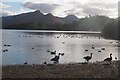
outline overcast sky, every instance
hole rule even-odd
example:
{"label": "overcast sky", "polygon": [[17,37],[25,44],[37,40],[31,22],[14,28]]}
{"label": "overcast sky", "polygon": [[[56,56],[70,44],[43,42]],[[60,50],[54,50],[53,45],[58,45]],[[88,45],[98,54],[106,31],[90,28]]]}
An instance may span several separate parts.
{"label": "overcast sky", "polygon": [[33,11],[38,10],[39,10],[44,13],[51,13],[56,16],[63,17],[65,17],[67,15],[75,15],[79,17],[82,17],[90,15],[104,15],[115,18],[118,17],[118,4],[119,0],[3,0],[0,6],[0,12],[1,12],[3,16],[11,15],[15,15],[19,14]]}

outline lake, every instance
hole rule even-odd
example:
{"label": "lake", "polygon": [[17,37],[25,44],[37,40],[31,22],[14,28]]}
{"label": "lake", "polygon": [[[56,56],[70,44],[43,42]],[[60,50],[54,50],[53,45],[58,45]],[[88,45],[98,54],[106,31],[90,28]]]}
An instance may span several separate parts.
{"label": "lake", "polygon": [[[49,60],[55,56],[50,54],[52,53],[48,52],[49,51],[57,51],[57,55],[59,53],[64,53],[64,56],[60,56],[59,64],[60,63],[73,63],[80,62],[84,62],[86,61],[82,58],[90,55],[90,53],[93,53],[93,56],[90,62],[102,61],[106,58],[109,57],[110,53],[112,53],[112,55],[114,61],[116,56],[118,59],[118,50],[119,50],[117,46],[118,42],[117,40],[111,40],[105,39],[101,37],[93,35],[94,34],[99,34],[99,32],[95,32],[81,31],[59,31],[46,31],[36,30],[38,31],[32,30],[1,30],[2,32],[2,44],[0,44],[2,47],[2,64],[4,65],[8,65],[23,64],[26,62],[28,62],[28,64],[41,64],[45,61],[48,63],[53,63]],[[95,49],[91,49],[92,45],[96,48]],[[105,48],[105,50],[102,50],[102,48]],[[93,34],[90,34],[91,33]],[[7,51],[4,51],[5,50]],[[89,51],[86,51],[87,50]]]}

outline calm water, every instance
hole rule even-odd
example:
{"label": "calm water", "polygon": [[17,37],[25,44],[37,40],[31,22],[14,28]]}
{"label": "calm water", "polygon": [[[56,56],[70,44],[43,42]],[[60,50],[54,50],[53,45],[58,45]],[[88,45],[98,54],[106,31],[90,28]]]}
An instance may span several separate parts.
{"label": "calm water", "polygon": [[[118,47],[116,47],[118,41],[112,40],[107,40],[102,38],[89,36],[89,35],[82,34],[79,32],[74,32],[78,34],[65,34],[66,32],[61,32],[49,33],[50,31],[45,33],[42,31],[31,31],[7,30],[3,30],[2,33],[2,50],[8,49],[7,50],[9,51],[3,52],[2,53],[2,61],[3,65],[14,64],[22,64],[27,61],[29,65],[30,64],[40,64],[45,61],[49,63],[53,63],[49,60],[54,57],[54,56],[47,52],[48,50],[53,51],[57,50],[57,54],[58,53],[62,52],[66,54],[65,55],[60,57],[60,63],[80,62],[82,62],[86,61],[82,58],[85,56],[89,56],[91,52],[92,54],[93,52],[93,57],[91,61],[91,62],[100,61],[104,60],[107,56],[108,58],[110,53],[112,53],[113,59],[116,57],[118,57]],[[90,48],[93,44],[95,47],[95,49]],[[3,46],[7,44],[12,45],[10,46]],[[105,50],[101,50],[101,48],[105,48]],[[86,48],[89,51],[85,51]],[[67,32],[68,33],[70,33],[71,32]],[[102,52],[97,52],[100,51]],[[32,49],[33,48],[35,49]]]}

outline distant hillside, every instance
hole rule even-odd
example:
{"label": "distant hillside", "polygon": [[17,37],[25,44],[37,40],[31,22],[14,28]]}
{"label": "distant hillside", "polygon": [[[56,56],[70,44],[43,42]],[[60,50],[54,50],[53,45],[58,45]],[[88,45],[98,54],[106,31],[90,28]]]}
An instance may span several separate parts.
{"label": "distant hillside", "polygon": [[101,16],[95,15],[97,16],[91,16],[79,19],[80,18],[78,18],[74,15],[69,15],[64,18],[59,18],[61,17],[54,16],[50,13],[49,13],[45,15],[38,10],[34,12],[31,12],[18,15],[5,17],[2,17],[2,21],[3,27],[1,28],[6,29],[23,29],[34,30],[32,29],[37,30],[75,30],[80,31],[78,30],[91,31],[101,31],[105,25],[107,23],[113,19],[110,18],[105,16]]}
{"label": "distant hillside", "polygon": [[120,40],[120,17],[107,23],[102,30],[102,36],[109,39],[115,39]]}
{"label": "distant hillside", "polygon": [[114,19],[108,18],[110,17],[95,15],[97,16],[91,16],[79,19],[79,21],[74,21],[71,25],[71,23],[67,25],[64,25],[64,27],[68,26],[66,27],[72,30],[76,30],[87,31],[101,31],[106,24],[107,23],[112,20]]}
{"label": "distant hillside", "polygon": [[101,16],[95,15],[97,16],[91,16],[84,18],[80,19],[75,25],[77,26],[79,30],[86,30],[89,31],[87,30],[92,31],[101,31],[103,27],[104,27],[106,23],[112,20],[112,19],[109,18],[105,16]]}

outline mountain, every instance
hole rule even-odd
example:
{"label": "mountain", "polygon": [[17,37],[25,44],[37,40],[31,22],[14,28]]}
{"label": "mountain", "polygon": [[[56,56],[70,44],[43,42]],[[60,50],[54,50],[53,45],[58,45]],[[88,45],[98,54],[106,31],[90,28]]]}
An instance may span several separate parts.
{"label": "mountain", "polygon": [[[54,16],[50,13],[49,13],[45,15],[41,12],[38,10],[34,12],[32,12],[26,13],[13,16],[2,17],[3,28],[7,28],[9,26],[21,24],[35,23],[39,24],[37,23],[44,24],[62,24],[69,23],[73,22],[72,19],[69,18],[71,17],[62,18]],[[74,16],[74,19],[73,20],[76,21],[78,20],[78,18]],[[69,22],[68,19],[70,19],[70,20]]]}
{"label": "mountain", "polygon": [[63,20],[67,23],[73,23],[75,21],[79,21],[79,17],[78,19],[75,15],[70,15],[66,16]]}

